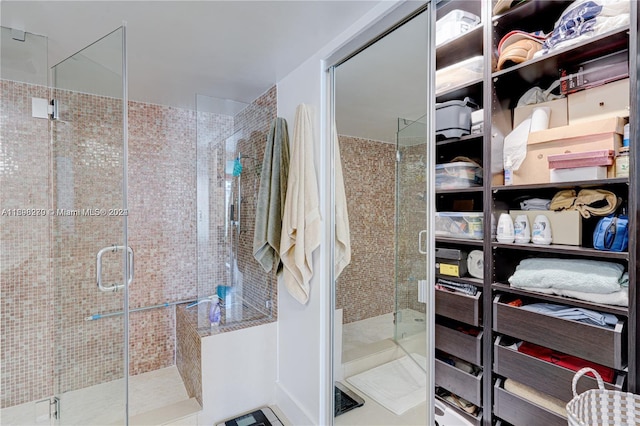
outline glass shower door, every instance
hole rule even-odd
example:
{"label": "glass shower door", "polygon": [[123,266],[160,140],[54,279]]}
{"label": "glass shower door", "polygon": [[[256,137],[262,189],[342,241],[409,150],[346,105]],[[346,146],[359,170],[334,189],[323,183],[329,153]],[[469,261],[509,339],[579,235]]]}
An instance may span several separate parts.
{"label": "glass shower door", "polygon": [[426,311],[425,307],[427,286],[426,277],[427,260],[424,237],[427,221],[426,203],[427,173],[427,134],[425,118],[415,121],[403,119],[398,119],[397,146],[396,188],[395,277],[396,281],[395,340],[408,353],[426,370],[426,360],[429,355],[425,353],[426,343]]}
{"label": "glass shower door", "polygon": [[133,275],[133,253],[127,243],[127,206],[126,179],[127,143],[125,47],[125,30],[123,26],[52,68],[53,117],[51,131],[52,195],[52,264],[55,293],[55,311],[54,390],[58,401],[57,414],[58,424],[90,425],[127,424],[128,287]]}

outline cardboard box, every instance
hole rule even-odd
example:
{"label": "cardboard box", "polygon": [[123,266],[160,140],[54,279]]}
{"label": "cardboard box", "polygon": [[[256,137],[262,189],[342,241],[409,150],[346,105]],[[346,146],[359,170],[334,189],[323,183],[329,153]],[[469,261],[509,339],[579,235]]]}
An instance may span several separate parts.
{"label": "cardboard box", "polygon": [[551,226],[552,240],[552,244],[557,244],[578,246],[582,246],[582,217],[577,210],[563,211],[558,212],[545,210],[540,211],[534,210],[528,211],[514,210],[510,210],[509,213],[513,220],[519,215],[523,214],[527,215],[530,227],[531,229],[537,215],[545,215],[549,220]]}
{"label": "cardboard box", "polygon": [[569,124],[583,123],[595,120],[614,117],[628,117],[630,112],[630,88],[629,79],[627,78],[568,95],[568,120]]}
{"label": "cardboard box", "polygon": [[[573,125],[569,125],[530,133],[527,142],[527,153],[526,157],[518,170],[514,170],[512,174],[512,184],[517,185],[543,183],[550,183],[548,163],[548,156],[552,155],[599,150],[612,150],[617,154],[622,144],[623,128],[626,121],[622,118],[616,117]],[[609,178],[615,177],[612,168],[608,173]]]}
{"label": "cardboard box", "polygon": [[513,121],[513,128],[514,128],[528,117],[532,113],[535,108],[542,107],[549,107],[551,110],[551,114],[549,118],[549,128],[553,128],[568,125],[568,114],[567,110],[568,106],[567,98],[562,98],[552,101],[518,107],[514,108]]}

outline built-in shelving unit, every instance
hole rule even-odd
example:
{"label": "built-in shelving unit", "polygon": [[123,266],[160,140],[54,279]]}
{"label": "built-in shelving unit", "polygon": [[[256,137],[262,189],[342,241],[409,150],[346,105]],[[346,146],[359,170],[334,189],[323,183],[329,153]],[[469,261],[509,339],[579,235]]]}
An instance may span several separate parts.
{"label": "built-in shelving unit", "polygon": [[[478,374],[468,377],[436,359],[436,386],[461,391],[480,408],[476,414],[467,418],[477,425],[566,425],[566,418],[511,392],[504,384],[510,380],[523,383],[542,393],[567,402],[571,397],[571,382],[573,371],[519,352],[508,345],[518,341],[526,341],[615,369],[615,378],[606,388],[640,393],[640,375],[636,341],[640,331],[636,307],[640,298],[635,285],[640,269],[637,243],[638,237],[640,186],[636,169],[639,161],[637,137],[639,124],[637,72],[638,60],[638,3],[630,1],[630,24],[501,70],[496,70],[498,42],[511,30],[550,32],[561,14],[573,2],[569,1],[528,0],[497,16],[492,15],[495,0],[438,1],[437,19],[454,9],[464,10],[482,17],[482,24],[436,49],[436,70],[478,55],[484,58],[484,76],[436,94],[436,103],[472,98],[484,111],[484,128],[483,133],[436,141],[436,164],[446,163],[458,155],[481,161],[484,171],[482,187],[436,189],[436,206],[438,211],[456,211],[456,206],[464,205],[463,211],[483,212],[483,239],[436,237],[436,247],[465,251],[482,250],[484,254],[484,278],[462,277],[442,277],[464,284],[472,284],[479,291],[473,296],[436,290],[436,357],[448,354],[460,357],[478,367]],[[511,117],[518,100],[531,87],[538,86],[545,89],[560,76],[560,69],[570,69],[583,62],[625,49],[629,51],[631,149],[629,178],[613,178],[555,183],[504,185],[501,174],[492,173],[492,163],[501,164],[501,158],[491,158],[498,153],[491,146],[496,129],[506,136],[512,129]],[[592,244],[592,233],[599,218],[582,219],[581,245],[504,244],[492,239],[492,220],[506,210],[518,210],[521,197],[550,199],[561,189],[579,189],[602,188],[621,196],[630,220],[630,244],[627,252],[596,251]],[[534,257],[602,260],[623,265],[630,278],[628,307],[598,303],[510,287],[509,278],[523,259]],[[514,300],[562,304],[615,315],[618,321],[614,328],[605,328],[530,312],[508,304]],[[472,338],[455,330],[469,325],[479,333]],[[595,385],[588,378],[578,388],[584,390]]]}
{"label": "built-in shelving unit", "polygon": [[[438,278],[476,287],[475,295],[449,292],[445,290],[436,290],[436,359],[435,382],[438,389],[437,396],[474,424],[481,425],[485,416],[482,388],[488,379],[483,363],[482,352],[487,337],[483,323],[483,309],[485,289],[485,280],[466,275],[458,276],[443,275]],[[484,38],[486,28],[484,19],[480,24],[458,37],[436,48],[436,68],[440,69],[471,58],[485,55]],[[441,164],[460,161],[459,157],[467,158],[482,165],[485,140],[485,133],[477,133],[436,142],[436,163]],[[436,190],[436,209],[442,212],[483,212],[484,185],[459,188],[442,188]],[[470,98],[482,109],[485,86],[483,76],[436,94],[436,103],[442,103]],[[457,250],[466,253],[476,250],[482,250],[485,243],[482,239],[445,237],[437,236],[436,247]],[[482,17],[484,4],[480,1],[440,2],[437,12],[437,19],[456,9]],[[463,398],[478,407],[476,413],[470,414],[454,403],[456,399],[443,397],[448,391],[458,398]],[[466,368],[473,368],[473,374],[467,373],[456,364],[461,361],[467,363]]]}
{"label": "built-in shelving unit", "polygon": [[[485,239],[485,282],[491,283],[485,290],[484,300],[483,399],[483,424],[522,425],[539,424],[564,425],[567,421],[565,417],[510,391],[504,384],[510,380],[524,384],[542,393],[566,403],[571,399],[571,383],[574,371],[519,352],[509,345],[515,342],[523,341],[603,365],[615,371],[614,381],[606,388],[638,392],[638,365],[635,344],[638,331],[637,324],[635,283],[638,269],[637,248],[638,222],[632,218],[629,250],[624,252],[599,251],[592,247],[592,231],[600,217],[587,219],[582,219],[581,246],[565,245],[507,244]],[[570,69],[585,61],[623,50],[629,49],[630,111],[632,164],[630,177],[556,183],[536,183],[505,186],[500,180],[485,173],[484,201],[485,221],[495,218],[506,209],[519,210],[519,199],[524,196],[551,199],[560,189],[604,188],[622,198],[630,217],[637,218],[637,175],[633,165],[637,159],[636,138],[638,125],[636,72],[638,6],[632,0],[630,26],[619,28],[501,70],[491,69],[484,82],[484,103],[491,128],[485,130],[485,140],[491,137],[491,129],[498,129],[505,135],[511,131],[510,116],[519,98],[533,86],[545,89],[560,76],[560,69]],[[592,259],[623,264],[630,277],[629,307],[590,302],[509,286],[509,279],[521,261],[528,258]],[[562,12],[573,2],[530,0],[514,7],[500,16],[492,16],[493,0],[484,18],[492,24],[485,32],[485,41],[490,47],[484,65],[495,67],[497,61],[497,46],[501,38],[511,30],[550,32]],[[528,303],[542,302],[572,306],[615,315],[619,322],[612,328],[601,327],[523,310],[511,303],[516,299]],[[484,158],[486,164],[502,159],[491,159],[492,150],[490,144],[485,144]],[[582,389],[595,386],[591,383],[584,383]],[[490,231],[490,225],[485,223],[485,232]]]}

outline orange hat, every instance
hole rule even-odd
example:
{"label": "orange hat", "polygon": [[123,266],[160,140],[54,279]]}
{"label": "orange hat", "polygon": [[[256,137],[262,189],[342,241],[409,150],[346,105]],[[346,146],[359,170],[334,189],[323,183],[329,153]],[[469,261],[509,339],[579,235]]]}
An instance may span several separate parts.
{"label": "orange hat", "polygon": [[518,64],[529,60],[533,58],[534,54],[542,49],[542,45],[547,36],[540,32],[529,33],[522,31],[516,30],[508,33],[502,38],[498,46],[498,52],[499,56],[498,60],[497,69],[501,70],[506,63],[511,62]]}

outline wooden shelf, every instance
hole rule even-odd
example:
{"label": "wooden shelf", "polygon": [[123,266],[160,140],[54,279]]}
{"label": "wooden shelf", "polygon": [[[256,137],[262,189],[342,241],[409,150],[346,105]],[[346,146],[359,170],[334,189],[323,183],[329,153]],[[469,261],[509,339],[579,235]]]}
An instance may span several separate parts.
{"label": "wooden shelf", "polygon": [[483,188],[484,187],[481,186],[477,187],[458,188],[444,189],[436,189],[436,194],[457,193],[466,193],[479,192],[483,192]]}
{"label": "wooden shelf", "polygon": [[[500,78],[509,74],[525,74],[530,75],[534,73],[540,73],[541,76],[545,75],[540,71],[557,69],[561,67],[579,63],[603,55],[604,52],[611,53],[619,50],[623,50],[628,46],[629,36],[629,27],[622,27],[578,43],[566,47],[553,50],[549,53],[532,59],[522,63],[492,73],[492,77],[497,84],[501,82]],[[537,68],[537,71],[525,71],[523,70]],[[549,66],[548,62],[552,62],[555,66]]]}
{"label": "wooden shelf", "polygon": [[579,187],[583,188],[592,187],[600,187],[606,185],[612,185],[629,184],[629,179],[625,177],[623,178],[612,178],[600,180],[575,181],[571,182],[553,183],[528,184],[524,185],[494,186],[491,188],[494,193],[500,191],[516,191],[536,189],[567,189]]}
{"label": "wooden shelf", "polygon": [[482,139],[484,135],[482,133],[478,134],[472,134],[464,136],[459,138],[455,138],[442,140],[436,142],[436,146],[442,146],[452,144],[456,144],[467,143],[473,141],[479,140],[479,143],[482,143]]}
{"label": "wooden shelf", "polygon": [[628,308],[620,306],[609,305],[594,303],[566,297],[535,292],[517,288],[514,288],[507,284],[497,283],[493,283],[491,286],[492,290],[544,300],[555,303],[566,304],[579,307],[613,314],[628,317]]}
{"label": "wooden shelf", "polygon": [[483,240],[471,239],[452,238],[448,237],[439,237],[435,237],[436,243],[442,243],[457,244],[464,245],[483,246]]}
{"label": "wooden shelf", "polygon": [[441,69],[453,64],[457,63],[474,56],[482,55],[483,49],[483,24],[479,25],[458,37],[443,44],[436,49],[436,59],[437,69]]}
{"label": "wooden shelf", "polygon": [[596,250],[596,249],[577,246],[565,245],[539,245],[530,243],[526,244],[504,243],[492,242],[491,244],[492,248],[501,248],[537,252],[553,253],[573,255],[588,256],[611,259],[616,259],[628,261],[629,259],[629,252],[616,252]]}

